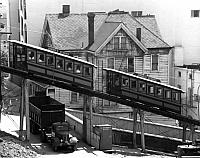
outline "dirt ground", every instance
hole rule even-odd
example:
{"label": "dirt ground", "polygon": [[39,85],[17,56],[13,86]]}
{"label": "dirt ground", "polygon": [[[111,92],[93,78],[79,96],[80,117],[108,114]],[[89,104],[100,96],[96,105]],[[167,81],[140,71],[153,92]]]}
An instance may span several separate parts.
{"label": "dirt ground", "polygon": [[11,158],[33,158],[37,157],[38,154],[34,151],[28,143],[24,142],[21,141],[14,136],[11,135],[3,131],[0,131],[0,157]]}

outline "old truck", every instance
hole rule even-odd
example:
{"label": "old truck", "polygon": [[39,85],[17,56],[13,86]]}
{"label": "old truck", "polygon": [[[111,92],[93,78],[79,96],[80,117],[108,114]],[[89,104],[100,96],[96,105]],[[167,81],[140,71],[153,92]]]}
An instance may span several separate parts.
{"label": "old truck", "polygon": [[51,143],[52,146],[54,151],[58,151],[58,147],[64,147],[64,149],[66,149],[75,150],[78,140],[76,137],[72,136],[71,131],[72,128],[69,123],[65,121],[65,105],[48,96],[35,96],[29,98],[30,110],[29,108],[30,125],[30,129],[31,133],[36,134],[40,134],[40,138],[42,142],[47,142]]}

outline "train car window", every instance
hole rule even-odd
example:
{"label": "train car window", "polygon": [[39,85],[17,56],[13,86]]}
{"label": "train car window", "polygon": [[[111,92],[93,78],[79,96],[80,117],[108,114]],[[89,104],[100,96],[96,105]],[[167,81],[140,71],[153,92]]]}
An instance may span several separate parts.
{"label": "train car window", "polygon": [[65,71],[73,71],[73,62],[65,60]]}
{"label": "train car window", "polygon": [[89,77],[93,76],[92,75],[92,70],[90,66],[88,66],[84,65],[84,76]]}
{"label": "train car window", "polygon": [[180,92],[173,92],[172,95],[172,100],[179,102],[180,100]]}
{"label": "train car window", "polygon": [[75,65],[74,73],[81,74],[82,72],[82,65],[79,63],[75,63],[74,67]]}
{"label": "train car window", "polygon": [[27,52],[28,56],[27,54],[28,61],[35,62],[36,56],[36,51],[32,49],[28,48],[27,47]]}
{"label": "train car window", "polygon": [[45,53],[41,52],[37,52],[37,63],[44,64],[45,64]]}
{"label": "train car window", "polygon": [[146,83],[141,81],[139,81],[139,91],[142,92],[146,92]]}
{"label": "train car window", "polygon": [[161,87],[156,87],[156,96],[161,97],[163,97],[163,88]]}
{"label": "train car window", "polygon": [[147,87],[147,93],[153,95],[154,93],[154,85],[148,84]]}
{"label": "train car window", "polygon": [[59,69],[64,69],[64,59],[58,58],[56,60],[56,68]]}
{"label": "train car window", "polygon": [[14,63],[13,59],[14,61],[13,55],[14,57],[13,47],[13,43],[9,43],[9,58],[10,66],[13,67],[13,61]]}
{"label": "train car window", "polygon": [[17,60],[17,61],[21,62],[22,61],[26,61],[26,56],[23,52],[23,47],[22,46],[18,46],[17,44],[16,48]]}
{"label": "train car window", "polygon": [[138,90],[136,89],[137,87],[137,80],[135,80],[131,79],[130,82],[130,88],[134,90]]}
{"label": "train car window", "polygon": [[47,55],[46,59],[47,57],[47,66],[54,66],[54,59],[53,55]]}
{"label": "train car window", "polygon": [[166,99],[170,99],[171,97],[171,91],[166,89],[165,90],[165,97]]}
{"label": "train car window", "polygon": [[119,87],[120,85],[120,75],[113,73],[111,73],[113,76],[114,85],[112,86],[116,87]]}
{"label": "train car window", "polygon": [[129,87],[129,78],[125,76],[122,76],[122,86],[125,87]]}

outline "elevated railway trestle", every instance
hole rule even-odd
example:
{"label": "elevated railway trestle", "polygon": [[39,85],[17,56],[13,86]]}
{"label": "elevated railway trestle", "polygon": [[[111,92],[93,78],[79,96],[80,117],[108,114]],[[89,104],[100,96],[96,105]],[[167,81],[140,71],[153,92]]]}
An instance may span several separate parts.
{"label": "elevated railway trestle", "polygon": [[180,114],[177,114],[173,112],[165,111],[161,111],[160,109],[141,103],[121,97],[109,94],[96,91],[89,89],[83,87],[75,86],[72,84],[66,83],[62,81],[57,80],[50,78],[34,74],[31,74],[27,72],[20,70],[15,69],[10,67],[4,66],[0,66],[1,71],[2,71],[13,74],[18,75],[27,79],[29,79],[47,84],[53,85],[61,88],[70,90],[76,92],[84,94],[91,96],[97,97],[115,102],[116,102],[132,107],[144,110],[145,111],[151,112],[156,114],[161,115],[178,120],[184,122],[194,125],[200,126],[200,121],[195,119],[184,116]]}
{"label": "elevated railway trestle", "polygon": [[100,92],[94,90],[94,79],[96,66],[86,61],[82,60],[55,52],[42,48],[28,44],[17,41],[11,40],[9,50],[9,67],[0,65],[0,70],[9,73],[20,76],[26,79],[29,79],[54,86],[72,91],[96,97],[115,102],[135,108],[172,118],[189,124],[194,125],[200,126],[200,121],[198,120],[181,115],[181,96],[182,90],[175,87],[163,84],[152,80],[146,79],[115,70],[108,69],[104,69],[106,72],[107,82],[106,84],[107,88],[107,92]]}

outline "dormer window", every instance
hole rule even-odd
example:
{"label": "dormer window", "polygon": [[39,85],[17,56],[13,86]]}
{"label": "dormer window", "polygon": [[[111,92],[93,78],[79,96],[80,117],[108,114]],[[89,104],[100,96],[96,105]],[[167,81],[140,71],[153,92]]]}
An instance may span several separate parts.
{"label": "dormer window", "polygon": [[121,30],[116,34],[118,35],[115,35],[113,41],[114,39],[114,49],[127,49],[127,45],[125,33]]}

